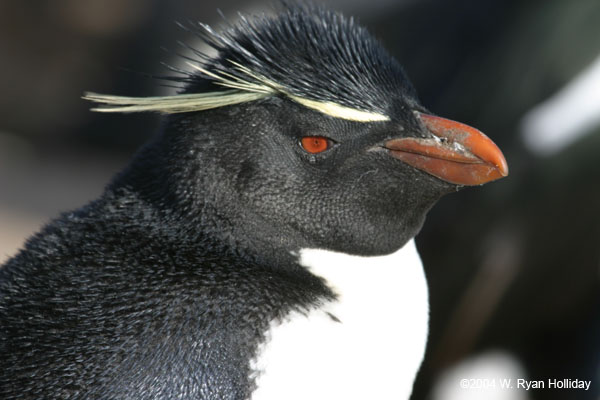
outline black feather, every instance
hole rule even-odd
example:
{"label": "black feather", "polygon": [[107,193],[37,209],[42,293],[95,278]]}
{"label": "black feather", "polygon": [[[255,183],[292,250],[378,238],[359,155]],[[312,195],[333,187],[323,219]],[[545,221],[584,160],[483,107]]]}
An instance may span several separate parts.
{"label": "black feather", "polygon": [[[332,102],[365,111],[387,114],[390,106],[396,100],[416,97],[416,93],[401,66],[365,28],[357,24],[353,18],[347,18],[340,14],[315,5],[294,6],[286,5],[284,10],[274,17],[265,15],[254,18],[241,17],[235,25],[227,27],[220,33],[201,23],[196,24],[196,31],[206,44],[217,50],[218,54],[214,59],[188,45],[209,71],[226,73],[247,81],[252,79],[236,68],[232,61],[284,87],[288,93],[311,100]],[[206,87],[204,81],[213,79],[197,73],[185,80],[191,84],[186,92],[193,92],[196,87]]]}

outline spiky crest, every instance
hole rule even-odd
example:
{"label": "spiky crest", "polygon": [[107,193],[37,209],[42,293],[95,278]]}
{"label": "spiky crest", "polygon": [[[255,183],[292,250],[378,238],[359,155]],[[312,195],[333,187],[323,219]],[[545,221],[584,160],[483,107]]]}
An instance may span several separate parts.
{"label": "spiky crest", "polygon": [[[337,118],[365,122],[389,120],[388,109],[391,99],[414,92],[401,67],[369,33],[352,19],[316,6],[286,6],[285,10],[275,17],[265,15],[252,19],[241,16],[240,21],[218,33],[206,24],[197,23],[197,34],[218,53],[216,57],[210,57],[205,53],[193,50],[199,59],[188,63],[192,70],[180,79],[189,84],[183,93],[171,96],[136,98],[86,93],[84,98],[102,105],[94,111],[113,112],[130,112],[151,111],[170,113],[198,111],[252,101],[271,96],[282,95],[304,106]],[[207,87],[207,81],[212,90],[195,93],[194,88]]]}

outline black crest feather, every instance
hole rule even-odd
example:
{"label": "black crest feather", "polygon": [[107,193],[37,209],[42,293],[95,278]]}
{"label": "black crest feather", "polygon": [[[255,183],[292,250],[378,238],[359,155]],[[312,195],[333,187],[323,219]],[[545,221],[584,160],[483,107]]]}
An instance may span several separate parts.
{"label": "black crest feather", "polygon": [[[218,33],[206,25],[199,24],[199,34],[205,42],[218,51],[218,57],[208,60],[207,69],[222,72],[244,79],[248,79],[231,61],[248,68],[254,72],[282,86],[295,96],[318,101],[328,101],[366,111],[386,113],[382,107],[399,94],[414,92],[400,65],[365,28],[361,26],[353,19],[315,5],[296,5],[284,4],[284,10],[274,17],[265,15],[251,19],[243,16],[238,23]],[[201,75],[196,76],[200,79],[206,79]]]}
{"label": "black crest feather", "polygon": [[[105,105],[94,110],[124,112],[151,111],[170,113],[197,111],[251,101],[278,94],[284,95],[306,106],[336,117],[365,122],[387,120],[390,106],[394,101],[404,96],[417,97],[400,64],[368,32],[353,19],[315,5],[292,5],[284,3],[283,9],[275,16],[264,15],[251,18],[240,16],[238,23],[228,25],[219,33],[206,24],[196,23],[192,30],[217,53],[215,57],[189,46],[197,58],[187,60],[193,70],[171,80],[187,83],[183,93],[174,96],[138,98],[103,95],[88,93],[85,98]],[[181,68],[174,71],[182,74]]]}

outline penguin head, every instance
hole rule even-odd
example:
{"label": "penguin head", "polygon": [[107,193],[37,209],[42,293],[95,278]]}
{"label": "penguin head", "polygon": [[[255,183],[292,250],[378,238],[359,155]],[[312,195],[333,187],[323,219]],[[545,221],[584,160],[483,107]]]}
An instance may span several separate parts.
{"label": "penguin head", "polygon": [[242,19],[239,24],[219,33],[204,25],[199,25],[199,35],[218,52],[216,58],[197,52],[200,59],[182,79],[187,85],[182,93],[164,98],[140,99],[89,94],[87,98],[107,105],[100,111],[158,111],[169,114],[160,140],[179,201],[185,201],[190,220],[200,223],[207,208],[222,217],[220,221],[249,236],[264,237],[292,250],[303,247],[320,248],[360,255],[379,255],[396,251],[419,232],[427,212],[440,197],[465,185],[478,185],[507,175],[506,163],[500,151],[485,135],[471,127],[432,115],[419,103],[415,91],[400,65],[365,29],[339,14],[316,7],[289,7],[275,18]]}

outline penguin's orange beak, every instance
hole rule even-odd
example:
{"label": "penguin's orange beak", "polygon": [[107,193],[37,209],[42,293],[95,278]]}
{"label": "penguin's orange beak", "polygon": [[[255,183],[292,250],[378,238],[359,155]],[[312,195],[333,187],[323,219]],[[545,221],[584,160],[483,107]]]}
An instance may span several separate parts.
{"label": "penguin's orange beak", "polygon": [[427,130],[433,134],[434,138],[415,138],[407,137],[389,140],[384,145],[390,152],[392,156],[412,166],[448,182],[460,185],[479,185],[508,176],[508,168],[507,163],[500,149],[485,134],[474,128],[458,122],[422,113],[416,112],[418,118]]}

